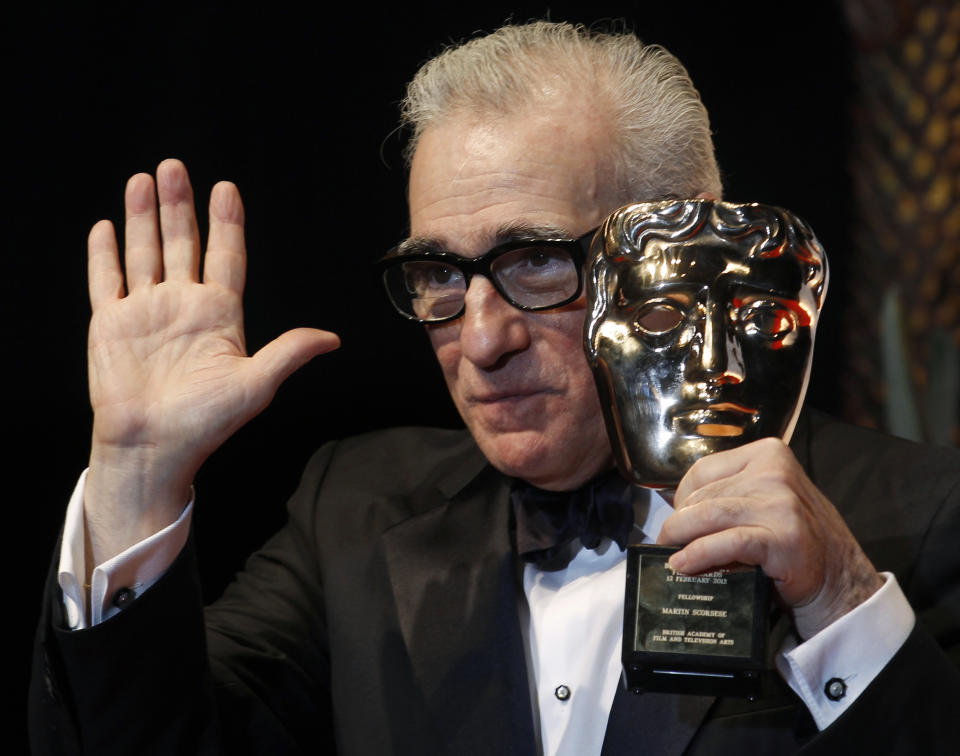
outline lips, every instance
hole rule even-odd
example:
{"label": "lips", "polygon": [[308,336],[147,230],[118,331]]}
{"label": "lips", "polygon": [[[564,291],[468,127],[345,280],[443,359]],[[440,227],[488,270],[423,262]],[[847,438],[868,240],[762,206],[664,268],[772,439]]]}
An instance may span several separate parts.
{"label": "lips", "polygon": [[716,437],[741,435],[759,419],[759,413],[755,409],[731,402],[716,402],[690,405],[685,405],[671,413],[671,421],[674,431],[687,436],[699,436]]}
{"label": "lips", "polygon": [[494,392],[474,394],[468,397],[471,402],[479,404],[491,404],[499,402],[512,401],[521,400],[544,392],[540,389],[531,388],[529,389],[517,389],[499,390]]}

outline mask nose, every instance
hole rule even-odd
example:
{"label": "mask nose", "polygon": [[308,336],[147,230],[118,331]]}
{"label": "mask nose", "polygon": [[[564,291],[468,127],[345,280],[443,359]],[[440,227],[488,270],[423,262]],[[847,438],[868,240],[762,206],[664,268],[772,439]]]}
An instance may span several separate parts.
{"label": "mask nose", "polygon": [[745,376],[744,362],[740,345],[727,316],[726,306],[709,295],[703,306],[703,312],[688,363],[688,379],[714,386],[742,382]]}

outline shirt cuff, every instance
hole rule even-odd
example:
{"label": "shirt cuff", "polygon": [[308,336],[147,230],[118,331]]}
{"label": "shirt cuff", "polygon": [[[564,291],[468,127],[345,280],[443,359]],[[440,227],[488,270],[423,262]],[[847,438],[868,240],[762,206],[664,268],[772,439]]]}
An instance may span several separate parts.
{"label": "shirt cuff", "polygon": [[776,665],[783,678],[805,703],[819,729],[823,730],[835,721],[861,694],[899,650],[912,630],[915,620],[914,613],[892,573],[883,572],[884,584],[866,601],[800,645],[792,635],[787,637],[776,659]]}
{"label": "shirt cuff", "polygon": [[101,623],[119,612],[124,603],[140,595],[158,580],[171,565],[185,545],[189,535],[193,504],[193,494],[178,519],[160,531],[143,540],[98,566],[93,571],[90,588],[90,617],[87,616],[86,595],[82,580],[86,573],[85,546],[85,525],[83,503],[86,474],[86,469],[77,483],[67,507],[58,571],[58,581],[62,592],[67,624],[71,630],[79,630]]}

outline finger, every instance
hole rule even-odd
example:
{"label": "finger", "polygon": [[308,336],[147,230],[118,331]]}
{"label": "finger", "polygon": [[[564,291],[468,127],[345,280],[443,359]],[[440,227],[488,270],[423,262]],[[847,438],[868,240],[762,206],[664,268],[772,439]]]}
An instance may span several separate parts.
{"label": "finger", "polygon": [[711,454],[698,460],[688,471],[681,480],[677,488],[673,506],[678,509],[684,507],[693,492],[718,481],[732,477],[743,471],[750,462],[778,451],[778,447],[786,448],[779,439],[765,438],[740,447]]}
{"label": "finger", "polygon": [[259,408],[264,407],[272,398],[280,384],[297,369],[317,355],[334,350],[340,346],[340,339],[336,334],[316,329],[298,328],[285,333],[263,347],[253,356],[249,364],[251,370],[255,371],[260,389],[257,395]]}
{"label": "finger", "polygon": [[113,225],[110,221],[104,220],[94,225],[88,237],[88,284],[91,307],[95,311],[102,305],[123,297],[124,293],[123,275],[120,267],[118,247]]}
{"label": "finger", "polygon": [[752,499],[736,496],[723,496],[709,499],[677,510],[665,520],[658,537],[658,543],[665,545],[686,545],[697,538],[725,529],[747,524],[755,524],[762,511]]}
{"label": "finger", "polygon": [[132,291],[139,287],[154,284],[160,281],[162,276],[161,250],[157,214],[157,205],[154,180],[150,175],[141,173],[134,176],[128,181],[125,192],[125,258],[128,290]]}
{"label": "finger", "polygon": [[[754,526],[746,526],[724,530],[698,538],[670,557],[669,561],[670,567],[684,574],[696,574],[736,563],[768,567],[770,549],[769,544],[769,532],[763,528]],[[769,577],[777,579],[782,576],[768,573]]]}
{"label": "finger", "polygon": [[199,276],[200,244],[193,198],[193,194],[186,168],[179,160],[169,159],[162,162],[157,168],[157,186],[160,208],[160,224],[163,246],[163,271],[165,280],[178,281],[197,281]]}
{"label": "finger", "polygon": [[244,211],[242,201],[237,187],[232,182],[219,182],[211,192],[209,208],[210,228],[207,248],[203,269],[204,282],[219,284],[241,295],[244,287],[246,267],[246,256],[244,230]]}

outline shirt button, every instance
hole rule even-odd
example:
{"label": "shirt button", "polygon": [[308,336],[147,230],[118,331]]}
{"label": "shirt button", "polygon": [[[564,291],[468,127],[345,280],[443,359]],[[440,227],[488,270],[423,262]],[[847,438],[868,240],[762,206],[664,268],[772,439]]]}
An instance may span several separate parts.
{"label": "shirt button", "polygon": [[111,600],[112,605],[119,609],[123,609],[133,602],[135,596],[134,591],[127,587],[122,587],[115,592]]}
{"label": "shirt button", "polygon": [[844,697],[845,697],[847,688],[846,683],[840,678],[835,677],[828,680],[824,688],[824,692],[828,699],[832,701],[838,701]]}
{"label": "shirt button", "polygon": [[570,698],[571,692],[568,686],[561,684],[555,689],[554,694],[557,699],[561,701],[566,701]]}

